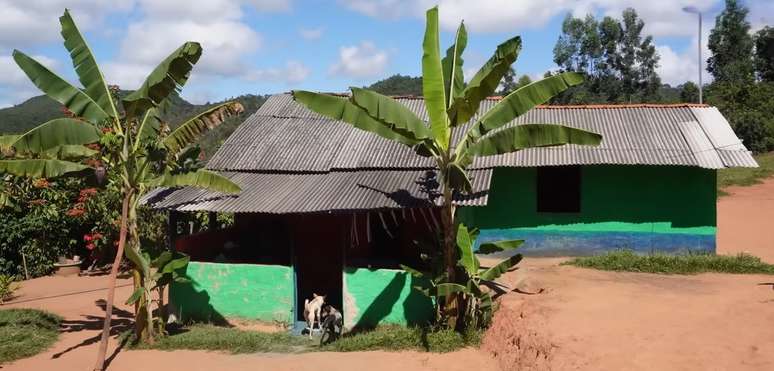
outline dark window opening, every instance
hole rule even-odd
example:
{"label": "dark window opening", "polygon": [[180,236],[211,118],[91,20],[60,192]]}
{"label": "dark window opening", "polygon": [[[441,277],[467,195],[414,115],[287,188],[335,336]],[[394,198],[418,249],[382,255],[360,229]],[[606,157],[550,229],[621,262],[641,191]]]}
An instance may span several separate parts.
{"label": "dark window opening", "polygon": [[581,204],[581,166],[553,166],[551,167],[537,167],[537,212],[556,213],[580,213]]}

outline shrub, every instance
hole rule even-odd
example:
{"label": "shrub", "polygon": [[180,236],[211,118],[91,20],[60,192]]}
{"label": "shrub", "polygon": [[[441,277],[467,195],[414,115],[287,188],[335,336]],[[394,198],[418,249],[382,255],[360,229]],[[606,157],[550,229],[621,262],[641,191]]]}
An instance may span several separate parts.
{"label": "shrub", "polygon": [[17,288],[15,284],[15,279],[11,276],[3,274],[0,274],[0,304],[3,304],[5,301],[10,299],[13,295]]}

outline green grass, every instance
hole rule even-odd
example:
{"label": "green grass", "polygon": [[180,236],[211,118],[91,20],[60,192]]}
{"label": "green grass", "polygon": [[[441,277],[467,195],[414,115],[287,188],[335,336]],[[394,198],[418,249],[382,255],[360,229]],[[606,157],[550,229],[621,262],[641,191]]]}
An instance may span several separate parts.
{"label": "green grass", "polygon": [[337,341],[327,345],[324,349],[342,352],[378,350],[398,351],[403,350],[414,350],[444,353],[456,350],[469,346],[477,346],[480,342],[481,332],[474,332],[464,335],[451,330],[439,330],[431,331],[423,328],[392,325],[384,325],[371,330],[346,334]]}
{"label": "green grass", "polygon": [[35,355],[49,348],[58,338],[61,318],[53,314],[37,310],[27,309],[0,310],[0,364]]}
{"label": "green grass", "polygon": [[757,257],[746,254],[742,254],[735,256],[728,256],[708,254],[697,254],[669,255],[656,253],[644,255],[640,255],[628,250],[622,250],[596,256],[576,258],[561,264],[602,270],[670,274],[695,274],[709,272],[743,274],[774,274],[774,265],[765,263]]}
{"label": "green grass", "polygon": [[760,167],[758,168],[738,168],[722,169],[718,171],[717,183],[718,187],[718,194],[721,196],[726,195],[723,189],[730,186],[748,186],[760,183],[763,179],[774,175],[774,152],[770,152],[764,154],[756,155],[755,158]]}
{"label": "green grass", "polygon": [[222,351],[234,354],[245,353],[295,353],[325,351],[347,352],[354,351],[385,350],[389,351],[410,350],[437,352],[449,352],[468,346],[476,346],[480,341],[480,332],[465,336],[449,330],[429,331],[421,328],[392,325],[379,326],[371,330],[356,331],[346,334],[338,340],[323,347],[319,347],[319,337],[315,336],[312,340],[305,336],[293,336],[286,332],[276,333],[267,333],[203,324],[194,324],[184,328],[179,332],[160,339],[152,346],[141,344],[129,345],[133,349],[176,350],[180,349]]}

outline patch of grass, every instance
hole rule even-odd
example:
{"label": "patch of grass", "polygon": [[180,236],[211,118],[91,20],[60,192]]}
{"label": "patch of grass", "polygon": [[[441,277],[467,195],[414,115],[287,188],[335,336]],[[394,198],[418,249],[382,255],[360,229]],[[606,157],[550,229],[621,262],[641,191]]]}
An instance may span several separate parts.
{"label": "patch of grass", "polygon": [[177,350],[181,349],[222,351],[234,354],[243,353],[293,353],[327,351],[349,352],[354,351],[387,350],[387,351],[414,350],[436,352],[449,352],[469,346],[477,346],[480,342],[481,332],[463,335],[450,330],[430,330],[421,328],[392,325],[379,326],[373,329],[354,331],[346,334],[336,341],[321,347],[317,336],[310,340],[307,336],[294,336],[286,332],[270,333],[243,330],[206,324],[194,324],[184,328],[178,332],[157,340],[153,346],[142,344],[128,344],[131,349]]}
{"label": "patch of grass", "polygon": [[722,169],[718,171],[717,183],[719,196],[726,195],[723,189],[730,186],[748,186],[760,183],[763,179],[774,175],[774,152],[770,152],[754,156],[760,167],[758,168],[738,168]]}
{"label": "patch of grass", "polygon": [[162,338],[158,339],[154,345],[136,344],[130,346],[134,349],[144,349],[175,350],[179,349],[225,351],[233,354],[246,353],[264,353],[268,352],[291,353],[306,351],[308,347],[319,344],[319,339],[311,340],[307,337],[293,336],[286,332],[268,333],[262,332],[241,330],[236,328],[216,326],[209,324],[194,324],[182,329],[178,332]]}
{"label": "patch of grass", "polygon": [[450,330],[432,330],[425,328],[396,326],[398,325],[383,325],[370,330],[356,331],[346,334],[337,341],[327,345],[324,349],[342,352],[378,350],[398,351],[403,350],[416,350],[434,352],[451,352],[469,346],[477,346],[480,342],[481,332],[472,332],[468,334],[463,334]]}
{"label": "patch of grass", "polygon": [[671,255],[656,253],[644,255],[640,255],[628,250],[622,250],[591,257],[581,257],[562,263],[562,265],[571,265],[579,267],[603,270],[668,274],[695,274],[709,272],[743,274],[774,274],[774,265],[762,262],[758,257],[746,254],[740,254],[736,256],[728,256],[709,254],[693,254]]}
{"label": "patch of grass", "polygon": [[35,355],[49,348],[59,338],[59,326],[61,318],[53,314],[38,310],[28,309],[9,309],[0,311],[0,364]]}

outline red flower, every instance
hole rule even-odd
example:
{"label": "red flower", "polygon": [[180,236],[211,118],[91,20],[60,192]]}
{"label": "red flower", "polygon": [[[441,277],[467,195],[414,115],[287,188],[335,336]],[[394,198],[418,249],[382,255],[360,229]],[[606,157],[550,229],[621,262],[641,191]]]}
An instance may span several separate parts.
{"label": "red flower", "polygon": [[93,243],[88,243],[85,247],[89,250],[92,250],[97,246]]}
{"label": "red flower", "polygon": [[87,144],[86,147],[93,150],[98,151],[101,149],[100,145],[96,143],[90,143],[92,144]]}
{"label": "red flower", "polygon": [[83,237],[84,241],[88,241],[86,242],[92,241],[93,238],[92,235],[86,234]]}

